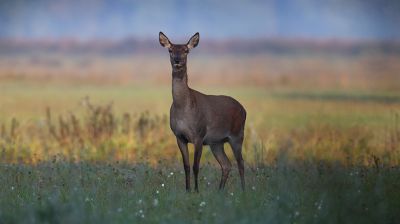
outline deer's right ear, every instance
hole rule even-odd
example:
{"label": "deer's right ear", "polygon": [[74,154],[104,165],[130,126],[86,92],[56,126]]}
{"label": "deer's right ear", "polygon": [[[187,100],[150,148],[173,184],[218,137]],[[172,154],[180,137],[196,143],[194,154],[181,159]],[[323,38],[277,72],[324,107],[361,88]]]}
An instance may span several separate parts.
{"label": "deer's right ear", "polygon": [[165,35],[161,32],[159,32],[159,41],[161,45],[162,46],[166,48],[170,48],[171,47],[171,43],[167,37],[166,35]]}

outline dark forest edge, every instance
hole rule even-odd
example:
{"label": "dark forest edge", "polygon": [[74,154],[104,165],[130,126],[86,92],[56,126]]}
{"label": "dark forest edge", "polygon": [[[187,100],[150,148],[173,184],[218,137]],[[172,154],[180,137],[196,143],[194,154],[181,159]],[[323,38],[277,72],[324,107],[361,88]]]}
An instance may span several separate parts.
{"label": "dark forest edge", "polygon": [[[261,54],[265,53],[281,55],[292,54],[312,54],[316,53],[331,54],[336,54],[354,56],[367,53],[396,54],[400,54],[400,42],[395,40],[358,40],[336,39],[310,39],[270,38],[260,39],[242,39],[220,40],[205,39],[202,43],[202,47],[197,52],[201,54],[204,53],[223,54],[227,53],[232,54]],[[117,40],[103,39],[84,41],[73,39],[0,39],[0,55],[20,55],[32,53],[49,53],[82,54],[118,55],[135,54],[160,54],[161,52],[157,44],[152,40],[128,38]]]}

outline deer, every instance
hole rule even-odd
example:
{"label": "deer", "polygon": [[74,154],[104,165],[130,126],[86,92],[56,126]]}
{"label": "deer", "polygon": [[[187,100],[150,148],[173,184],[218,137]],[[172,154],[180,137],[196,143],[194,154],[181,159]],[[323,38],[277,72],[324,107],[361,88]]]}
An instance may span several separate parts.
{"label": "deer", "polygon": [[199,192],[198,182],[198,178],[203,146],[208,145],[221,168],[221,178],[219,186],[219,190],[223,190],[231,170],[231,163],[224,150],[224,143],[229,143],[231,147],[238,166],[240,177],[242,190],[245,191],[244,162],[242,155],[242,148],[246,116],[246,111],[242,105],[232,97],[221,95],[207,95],[190,88],[188,85],[187,64],[187,57],[190,51],[198,45],[200,37],[199,33],[194,34],[186,44],[172,44],[166,35],[160,32],[159,39],[161,46],[168,49],[172,68],[172,97],[173,101],[170,110],[170,127],[176,138],[177,144],[181,152],[186,181],[186,191],[190,192],[190,165],[188,147],[188,143],[194,144],[194,152],[193,169],[195,185],[195,191]]}

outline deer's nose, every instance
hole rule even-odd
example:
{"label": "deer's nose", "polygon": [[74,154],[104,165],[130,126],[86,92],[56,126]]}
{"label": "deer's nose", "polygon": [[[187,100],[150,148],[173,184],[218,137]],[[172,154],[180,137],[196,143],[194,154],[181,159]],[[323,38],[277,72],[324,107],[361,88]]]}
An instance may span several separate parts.
{"label": "deer's nose", "polygon": [[174,63],[176,64],[180,63],[180,60],[178,59],[174,59]]}

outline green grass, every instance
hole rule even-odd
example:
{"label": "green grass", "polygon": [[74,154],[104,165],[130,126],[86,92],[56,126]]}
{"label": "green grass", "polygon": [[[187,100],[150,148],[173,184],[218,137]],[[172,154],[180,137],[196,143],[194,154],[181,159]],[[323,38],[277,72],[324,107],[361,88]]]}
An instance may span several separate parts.
{"label": "green grass", "polygon": [[110,163],[67,163],[62,161],[42,163],[35,166],[23,165],[0,165],[0,183],[2,187],[0,194],[0,222],[5,223],[129,223],[133,222],[154,223],[291,223],[396,223],[400,213],[400,168],[379,168],[347,167],[326,163],[306,163],[290,164],[281,156],[280,161],[274,166],[246,167],[247,191],[240,191],[238,173],[236,169],[232,172],[225,191],[216,190],[221,172],[213,165],[204,165],[200,173],[200,193],[186,193],[184,189],[184,175],[180,166],[161,164],[154,168],[144,164],[129,165]]}

